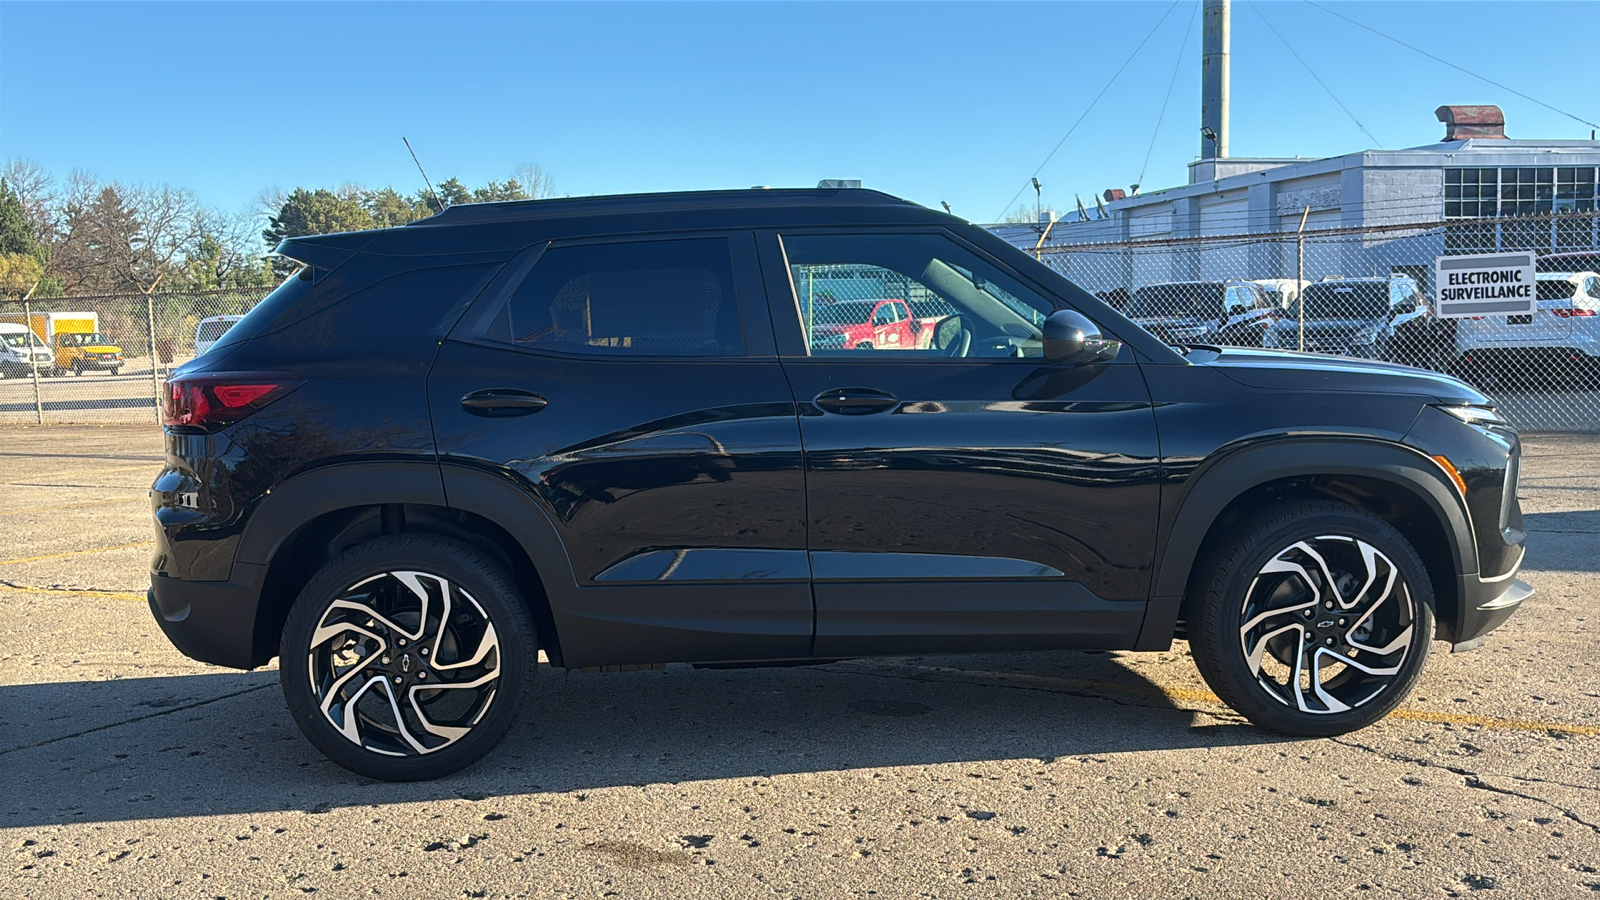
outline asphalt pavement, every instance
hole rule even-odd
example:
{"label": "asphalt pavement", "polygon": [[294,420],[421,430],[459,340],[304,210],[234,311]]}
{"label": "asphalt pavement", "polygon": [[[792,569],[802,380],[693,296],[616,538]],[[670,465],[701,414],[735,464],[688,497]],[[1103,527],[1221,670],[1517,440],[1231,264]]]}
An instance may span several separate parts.
{"label": "asphalt pavement", "polygon": [[1165,653],[1058,653],[897,658],[788,669],[708,670],[680,666],[618,675],[541,670],[534,721],[479,765],[437,782],[399,785],[367,781],[326,762],[300,735],[286,713],[274,669],[238,673],[188,661],[166,643],[144,604],[151,530],[146,492],[161,454],[155,427],[0,427],[0,840],[10,855],[3,896],[316,897],[1024,897],[1591,896],[1600,891],[1600,685],[1594,661],[1600,593],[1600,436],[1529,436],[1522,491],[1530,536],[1525,576],[1539,593],[1479,650],[1453,656],[1439,643],[1417,690],[1401,710],[1376,726],[1336,740],[1291,740],[1255,729],[1222,706],[1200,682],[1183,641]]}

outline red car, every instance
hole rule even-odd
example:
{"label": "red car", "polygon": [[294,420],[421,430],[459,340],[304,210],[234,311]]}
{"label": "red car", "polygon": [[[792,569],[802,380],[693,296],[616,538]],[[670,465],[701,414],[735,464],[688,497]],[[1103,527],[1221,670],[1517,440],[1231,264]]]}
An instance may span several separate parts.
{"label": "red car", "polygon": [[811,317],[811,345],[813,352],[830,350],[913,349],[927,349],[937,317],[915,318],[905,300],[897,299],[865,299],[830,302],[816,306]]}

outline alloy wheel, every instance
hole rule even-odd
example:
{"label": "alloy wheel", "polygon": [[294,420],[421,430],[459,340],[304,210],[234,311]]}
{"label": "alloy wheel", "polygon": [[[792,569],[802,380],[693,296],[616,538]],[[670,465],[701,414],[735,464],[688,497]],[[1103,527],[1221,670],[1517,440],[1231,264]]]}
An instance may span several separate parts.
{"label": "alloy wheel", "polygon": [[1305,714],[1336,714],[1355,709],[1377,698],[1400,679],[1412,647],[1418,611],[1409,587],[1395,562],[1371,544],[1349,536],[1327,535],[1296,541],[1273,555],[1254,576],[1243,600],[1239,643],[1249,673],[1270,697]]}
{"label": "alloy wheel", "polygon": [[493,702],[501,672],[501,653],[496,629],[485,610],[469,593],[438,574],[403,570],[380,573],[351,585],[327,606],[312,633],[307,651],[307,665],[314,697],[321,714],[349,742],[368,751],[389,756],[417,756],[433,753],[460,741],[483,719]]}

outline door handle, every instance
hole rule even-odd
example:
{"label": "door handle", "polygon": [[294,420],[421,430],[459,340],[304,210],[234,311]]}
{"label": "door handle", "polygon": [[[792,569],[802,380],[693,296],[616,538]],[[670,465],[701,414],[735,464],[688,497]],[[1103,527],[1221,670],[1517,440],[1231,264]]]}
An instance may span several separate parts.
{"label": "door handle", "polygon": [[835,388],[819,394],[814,401],[817,406],[827,411],[847,415],[859,415],[875,413],[894,409],[900,404],[898,398],[886,391],[863,388]]}
{"label": "door handle", "polygon": [[547,406],[546,399],[534,393],[513,389],[486,389],[469,393],[462,398],[461,405],[468,413],[486,417],[507,417],[527,415],[538,412]]}

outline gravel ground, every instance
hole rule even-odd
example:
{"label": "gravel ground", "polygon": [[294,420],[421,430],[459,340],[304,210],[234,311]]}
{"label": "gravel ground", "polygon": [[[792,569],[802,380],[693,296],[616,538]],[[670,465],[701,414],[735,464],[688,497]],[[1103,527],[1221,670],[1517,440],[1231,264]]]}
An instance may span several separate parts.
{"label": "gravel ground", "polygon": [[1454,656],[1439,644],[1417,691],[1401,712],[1341,740],[1290,740],[1255,730],[1220,705],[1197,677],[1184,642],[1165,653],[1068,653],[902,658],[793,669],[658,671],[603,675],[541,670],[536,721],[476,767],[434,783],[395,785],[367,781],[323,761],[289,721],[271,669],[240,674],[182,658],[161,636],[143,602],[150,534],[145,494],[160,453],[159,432],[144,427],[0,428],[0,602],[0,841],[9,853],[6,896],[299,897],[303,896],[550,897],[902,897],[1395,896],[1590,896],[1600,888],[1600,681],[1592,664],[1600,602],[1600,437],[1529,436],[1523,492],[1531,536],[1525,576],[1540,593],[1480,650]]}

